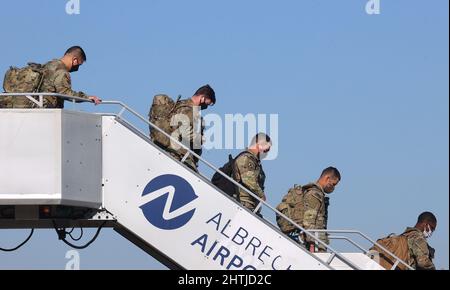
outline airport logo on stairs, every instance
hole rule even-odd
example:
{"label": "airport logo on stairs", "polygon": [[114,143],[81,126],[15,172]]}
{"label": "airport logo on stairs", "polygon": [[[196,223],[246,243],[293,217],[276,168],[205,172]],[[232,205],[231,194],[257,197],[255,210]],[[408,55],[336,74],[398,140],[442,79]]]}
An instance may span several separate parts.
{"label": "airport logo on stairs", "polygon": [[175,175],[162,175],[152,180],[145,188],[142,197],[142,206],[140,207],[147,220],[154,226],[163,230],[174,230],[182,227],[188,223],[192,218],[195,212],[194,201],[198,198],[192,186],[184,179]]}

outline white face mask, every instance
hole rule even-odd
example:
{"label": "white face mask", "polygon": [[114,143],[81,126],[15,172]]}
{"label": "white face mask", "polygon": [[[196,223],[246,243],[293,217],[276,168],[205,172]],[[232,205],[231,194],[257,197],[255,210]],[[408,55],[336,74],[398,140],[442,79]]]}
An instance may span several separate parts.
{"label": "white face mask", "polygon": [[425,238],[428,239],[432,237],[433,233],[433,232],[430,227],[431,226],[427,225],[427,230],[426,228],[423,232]]}

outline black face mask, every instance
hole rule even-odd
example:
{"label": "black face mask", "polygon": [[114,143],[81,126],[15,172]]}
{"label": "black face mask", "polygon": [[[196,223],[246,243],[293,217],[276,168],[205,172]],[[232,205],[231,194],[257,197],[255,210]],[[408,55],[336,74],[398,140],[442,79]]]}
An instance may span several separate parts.
{"label": "black face mask", "polygon": [[73,65],[70,71],[68,71],[72,73],[73,72],[77,72],[79,69],[80,65]]}
{"label": "black face mask", "polygon": [[206,110],[208,107],[208,105],[204,104],[201,105],[201,110]]}

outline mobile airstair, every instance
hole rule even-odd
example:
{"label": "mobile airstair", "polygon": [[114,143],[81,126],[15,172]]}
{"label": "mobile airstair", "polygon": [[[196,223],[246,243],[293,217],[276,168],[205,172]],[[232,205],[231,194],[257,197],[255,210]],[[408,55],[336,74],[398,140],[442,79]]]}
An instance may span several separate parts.
{"label": "mobile airstair", "polygon": [[[255,212],[251,212],[211,184],[207,177],[196,173],[154,145],[148,137],[148,133],[133,124],[126,116],[159,130],[145,118],[121,102],[105,100],[101,105],[118,107],[118,113],[87,113],[74,110],[42,109],[43,96],[54,96],[74,103],[86,101],[78,98],[54,94],[13,94],[14,98],[25,95],[36,103],[37,109],[0,109],[0,229],[56,229],[60,235],[60,239],[67,242],[65,229],[75,227],[98,228],[111,228],[153,257],[171,269],[204,270],[331,270],[335,269],[376,270],[382,269],[370,253],[348,236],[352,234],[365,238],[372,246],[376,242],[358,231],[328,231],[331,239],[345,240],[359,250],[354,253],[342,253],[322,243],[317,237],[318,231],[308,231],[298,228],[327,248],[329,253],[313,254],[282,233],[277,226],[258,216],[254,213],[262,207],[276,214],[282,215],[275,208],[250,192],[260,203]],[[219,172],[215,166],[198,156],[201,162],[214,171]],[[397,263],[405,264],[393,255]],[[174,140],[180,147],[185,145]]]}

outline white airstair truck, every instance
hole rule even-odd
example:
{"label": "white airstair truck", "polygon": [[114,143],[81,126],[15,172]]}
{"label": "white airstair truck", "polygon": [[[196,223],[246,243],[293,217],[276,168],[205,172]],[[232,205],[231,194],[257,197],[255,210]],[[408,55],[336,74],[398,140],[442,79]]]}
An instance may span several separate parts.
{"label": "white airstair truck", "polygon": [[[79,227],[98,228],[97,237],[102,227],[111,228],[171,269],[204,270],[331,270],[335,269],[378,270],[382,268],[365,249],[344,234],[356,234],[364,237],[373,245],[374,241],[357,231],[330,231],[330,239],[344,239],[358,248],[358,253],[340,253],[327,245],[328,253],[313,254],[282,233],[277,226],[257,216],[211,184],[207,178],[194,172],[153,144],[147,134],[125,119],[125,115],[130,115],[158,130],[143,117],[121,102],[105,101],[103,105],[113,105],[121,109],[117,114],[92,113],[55,109],[42,109],[43,96],[54,96],[76,103],[84,100],[62,95],[40,93],[36,94],[7,94],[12,97],[25,96],[37,104],[35,109],[0,109],[0,229],[56,229],[61,240],[74,247],[67,239],[67,228]],[[272,206],[261,200],[258,208],[264,207],[280,215]],[[320,242],[313,231],[306,231],[298,227],[303,232]],[[217,168],[200,157],[200,161],[217,172]],[[398,263],[404,263],[394,256]]]}

